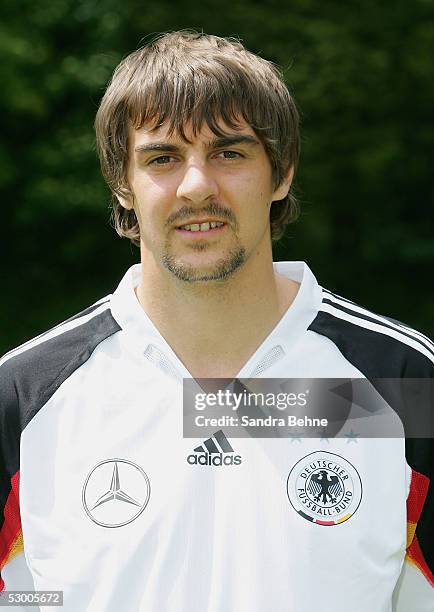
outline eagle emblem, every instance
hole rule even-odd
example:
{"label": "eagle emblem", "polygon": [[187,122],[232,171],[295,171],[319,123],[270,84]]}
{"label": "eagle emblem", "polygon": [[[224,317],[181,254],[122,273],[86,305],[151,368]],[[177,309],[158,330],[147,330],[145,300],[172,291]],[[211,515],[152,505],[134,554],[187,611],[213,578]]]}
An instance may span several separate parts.
{"label": "eagle emblem", "polygon": [[312,475],[309,482],[308,487],[309,492],[314,496],[314,501],[321,502],[324,504],[331,503],[335,503],[342,492],[343,488],[339,482],[339,478],[335,475],[330,475],[327,470],[320,470],[320,472]]}
{"label": "eagle emblem", "polygon": [[295,464],[288,475],[287,484],[287,493],[289,501],[298,514],[305,519],[317,524],[330,526],[339,524],[351,518],[359,507],[362,497],[362,485],[359,473],[349,461],[339,455],[323,451],[318,451],[305,456]]}

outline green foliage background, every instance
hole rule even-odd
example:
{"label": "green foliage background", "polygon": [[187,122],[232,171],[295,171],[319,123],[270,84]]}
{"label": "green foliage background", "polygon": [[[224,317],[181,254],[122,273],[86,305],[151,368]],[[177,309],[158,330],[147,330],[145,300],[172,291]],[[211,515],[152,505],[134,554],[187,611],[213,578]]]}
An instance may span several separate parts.
{"label": "green foliage background", "polygon": [[183,28],[194,28],[218,35],[242,37],[247,47],[282,66],[302,114],[303,150],[297,181],[303,214],[275,250],[276,259],[304,259],[309,263],[321,284],[376,311],[397,318],[427,333],[434,332],[432,279],[434,258],[433,223],[433,91],[434,6],[431,0],[339,1],[290,0],[286,2],[234,0],[230,3],[191,0],[147,2],[135,0],[4,0],[0,30],[0,108],[3,126],[0,147],[0,182],[2,193],[1,284],[3,295],[0,304],[1,328],[0,351],[4,351],[72,315],[112,290],[127,267],[138,260],[138,251],[109,227],[108,192],[100,176],[94,145],[93,120],[100,97],[115,65],[152,33]]}

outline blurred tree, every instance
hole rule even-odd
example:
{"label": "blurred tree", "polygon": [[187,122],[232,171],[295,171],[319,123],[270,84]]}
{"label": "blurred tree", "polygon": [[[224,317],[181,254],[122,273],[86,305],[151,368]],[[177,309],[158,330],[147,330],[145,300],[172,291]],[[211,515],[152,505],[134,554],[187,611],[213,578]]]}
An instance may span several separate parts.
{"label": "blurred tree", "polygon": [[301,219],[275,248],[276,259],[306,259],[322,284],[381,313],[388,314],[428,333],[433,332],[434,295],[430,283],[434,263],[432,154],[434,93],[432,89],[434,28],[434,6],[430,0],[355,3],[332,0],[319,4],[309,0],[294,0],[289,3],[236,0],[225,10],[215,0],[145,3],[134,0],[42,0],[35,5],[27,0],[5,0],[0,28],[1,77],[0,110],[4,121],[0,146],[0,182],[3,200],[3,233],[1,243],[3,299],[0,306],[2,333],[0,351],[6,350],[71,315],[114,288],[125,268],[138,259],[138,250],[118,238],[108,224],[109,193],[100,176],[94,145],[93,118],[106,84],[120,59],[156,32],[184,28],[194,28],[225,36],[240,36],[248,48],[281,65],[302,113],[303,149],[297,182],[302,208]]}

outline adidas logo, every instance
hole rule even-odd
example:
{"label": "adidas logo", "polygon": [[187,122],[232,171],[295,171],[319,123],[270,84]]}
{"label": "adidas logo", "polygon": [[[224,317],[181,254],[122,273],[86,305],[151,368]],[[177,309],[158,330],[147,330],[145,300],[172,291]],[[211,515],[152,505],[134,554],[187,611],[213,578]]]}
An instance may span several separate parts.
{"label": "adidas logo", "polygon": [[191,465],[215,466],[230,465],[239,465],[242,461],[242,457],[239,455],[235,455],[232,447],[222,430],[219,430],[211,437],[203,442],[203,444],[195,448],[192,454],[188,455],[187,462]]}

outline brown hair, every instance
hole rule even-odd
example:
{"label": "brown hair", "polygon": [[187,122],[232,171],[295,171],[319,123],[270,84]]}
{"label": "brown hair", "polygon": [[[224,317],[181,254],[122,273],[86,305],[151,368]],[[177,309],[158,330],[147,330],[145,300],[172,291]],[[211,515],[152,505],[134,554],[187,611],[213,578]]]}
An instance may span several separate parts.
{"label": "brown hair", "polygon": [[[217,137],[224,135],[217,125],[220,120],[235,130],[240,116],[249,124],[263,144],[270,161],[275,188],[280,185],[288,169],[297,166],[300,145],[298,112],[281,74],[274,64],[247,50],[238,40],[185,30],[161,35],[128,56],[118,65],[103,97],[95,121],[97,149],[103,175],[112,192],[113,218],[115,229],[120,236],[130,238],[134,244],[139,244],[140,236],[138,223],[134,210],[127,210],[121,206],[117,196],[129,199],[133,196],[127,179],[128,163],[128,126],[130,122],[137,130],[149,121],[157,128],[167,120],[170,133],[177,132],[185,140],[184,126],[190,120],[195,136],[205,122]],[[298,205],[291,188],[287,197],[272,204],[270,212],[271,239],[276,240],[283,235],[286,225],[298,218]]]}

